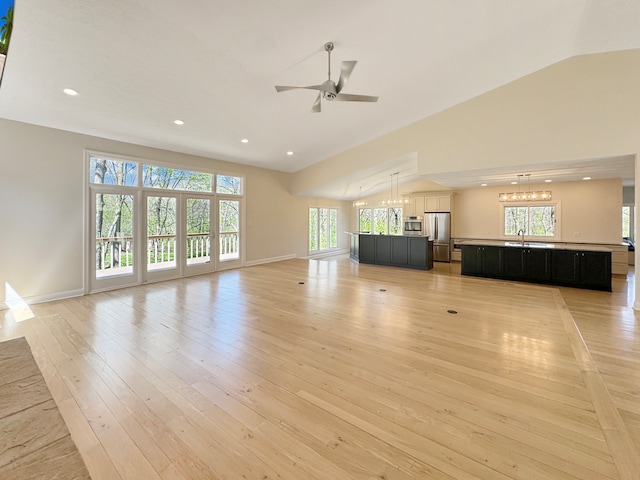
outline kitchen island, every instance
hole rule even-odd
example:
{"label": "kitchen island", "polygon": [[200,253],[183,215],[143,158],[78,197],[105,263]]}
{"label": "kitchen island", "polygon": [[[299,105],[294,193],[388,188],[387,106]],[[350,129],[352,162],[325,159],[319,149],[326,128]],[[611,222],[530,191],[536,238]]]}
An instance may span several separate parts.
{"label": "kitchen island", "polygon": [[603,247],[585,244],[565,245],[557,245],[552,243],[479,240],[471,240],[460,243],[462,253],[461,274],[468,275],[509,280],[523,281],[598,290],[611,291],[611,250]]}
{"label": "kitchen island", "polygon": [[433,268],[433,242],[426,236],[378,235],[355,232],[344,232],[350,235],[350,257],[360,263],[393,266],[428,270]]}

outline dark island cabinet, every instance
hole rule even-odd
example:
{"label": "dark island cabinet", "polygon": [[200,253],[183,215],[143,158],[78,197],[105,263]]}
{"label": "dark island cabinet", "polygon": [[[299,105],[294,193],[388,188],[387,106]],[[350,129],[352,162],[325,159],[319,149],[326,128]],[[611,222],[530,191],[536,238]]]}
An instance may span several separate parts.
{"label": "dark island cabinet", "polygon": [[470,275],[487,276],[502,276],[502,253],[500,247],[488,246],[466,246],[462,245],[462,270],[464,274]]}
{"label": "dark island cabinet", "polygon": [[611,255],[607,252],[581,251],[561,250],[552,252],[552,276],[557,284],[562,285],[579,287],[611,291]]}
{"label": "dark island cabinet", "polygon": [[503,270],[505,278],[520,279],[525,277],[525,262],[524,255],[525,251],[524,248],[503,248]]}
{"label": "dark island cabinet", "polygon": [[375,237],[371,235],[359,235],[359,252],[358,258],[359,262],[364,263],[374,263],[375,257]]}
{"label": "dark island cabinet", "polygon": [[523,251],[523,268],[526,278],[532,281],[538,281],[545,282],[551,279],[550,256],[550,250],[539,248],[524,248]]}
{"label": "dark island cabinet", "polygon": [[579,251],[573,250],[541,248],[537,247],[531,248],[511,246],[496,246],[462,245],[462,253],[461,274],[509,280],[516,280],[565,286],[611,291],[611,253],[602,251]]}
{"label": "dark island cabinet", "polygon": [[433,268],[433,242],[428,240],[428,237],[418,236],[413,237],[409,236],[381,235],[359,234],[358,245],[358,255],[356,258],[354,248],[351,252],[351,257],[358,260],[361,263],[365,263],[422,269],[427,270]]}
{"label": "dark island cabinet", "polygon": [[461,248],[462,253],[461,260],[461,270],[463,274],[470,275],[482,275],[482,247],[478,246],[467,246],[463,245]]}

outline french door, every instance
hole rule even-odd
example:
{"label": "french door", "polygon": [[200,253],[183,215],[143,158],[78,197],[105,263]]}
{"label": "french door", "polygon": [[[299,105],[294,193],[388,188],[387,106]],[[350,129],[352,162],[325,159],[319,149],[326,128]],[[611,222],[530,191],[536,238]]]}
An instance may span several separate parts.
{"label": "french door", "polygon": [[220,197],[212,194],[182,193],[167,191],[133,191],[126,193],[121,189],[92,188],[91,213],[91,230],[96,235],[92,237],[92,252],[89,288],[91,292],[212,272],[221,269],[235,268],[241,265],[241,238],[240,233],[241,199]]}
{"label": "french door", "polygon": [[92,292],[139,284],[141,279],[140,260],[140,250],[138,246],[138,209],[139,200],[137,191],[126,187],[114,188],[108,186],[92,187],[90,191],[89,206],[91,214],[89,224],[89,266],[88,291]]}

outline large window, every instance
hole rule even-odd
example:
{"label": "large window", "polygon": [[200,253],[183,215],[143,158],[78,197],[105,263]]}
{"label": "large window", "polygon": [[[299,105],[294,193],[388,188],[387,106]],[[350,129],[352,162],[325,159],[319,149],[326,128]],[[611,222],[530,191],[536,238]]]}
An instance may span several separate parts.
{"label": "large window", "polygon": [[317,252],[325,250],[333,249],[338,247],[338,208],[323,208],[311,207],[309,210],[309,252]]}
{"label": "large window", "polygon": [[521,234],[528,236],[556,237],[556,205],[537,205],[535,206],[504,206],[504,235],[509,236]]}
{"label": "large window", "polygon": [[114,157],[110,155],[87,153],[88,199],[91,218],[88,233],[90,241],[90,266],[88,291],[93,291],[214,271],[221,268],[232,268],[241,264],[242,219],[244,188],[244,176],[188,170],[169,166],[155,165],[132,159]]}
{"label": "large window", "polygon": [[403,235],[403,215],[401,207],[381,207],[379,208],[365,208],[359,209],[358,217],[359,221],[359,232],[364,233],[399,235]]}

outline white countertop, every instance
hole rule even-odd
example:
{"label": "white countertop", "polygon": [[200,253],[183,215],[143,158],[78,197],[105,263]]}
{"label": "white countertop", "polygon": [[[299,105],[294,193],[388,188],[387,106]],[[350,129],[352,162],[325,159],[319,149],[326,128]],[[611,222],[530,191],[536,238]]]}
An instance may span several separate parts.
{"label": "white countertop", "polygon": [[611,249],[599,245],[581,244],[559,243],[531,242],[524,241],[524,245],[519,241],[486,240],[465,240],[461,241],[457,241],[455,245],[466,245],[489,246],[531,248],[536,248],[556,250],[573,250],[590,251],[611,252]]}

